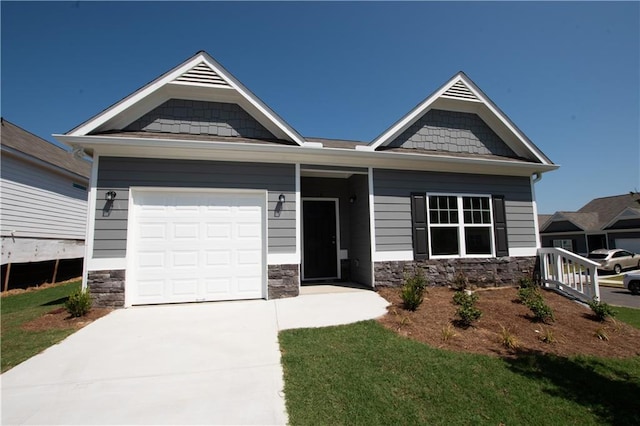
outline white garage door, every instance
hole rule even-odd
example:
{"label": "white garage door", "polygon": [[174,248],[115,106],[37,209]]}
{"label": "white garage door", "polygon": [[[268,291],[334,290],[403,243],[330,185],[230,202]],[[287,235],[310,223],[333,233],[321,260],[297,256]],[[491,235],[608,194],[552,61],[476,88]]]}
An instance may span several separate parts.
{"label": "white garage door", "polygon": [[619,238],[615,240],[615,247],[627,250],[636,253],[640,253],[640,238]]}
{"label": "white garage door", "polygon": [[131,304],[144,304],[264,298],[266,240],[263,223],[265,219],[265,194],[255,194],[196,192],[134,191],[133,262],[132,280],[128,282],[127,295]]}

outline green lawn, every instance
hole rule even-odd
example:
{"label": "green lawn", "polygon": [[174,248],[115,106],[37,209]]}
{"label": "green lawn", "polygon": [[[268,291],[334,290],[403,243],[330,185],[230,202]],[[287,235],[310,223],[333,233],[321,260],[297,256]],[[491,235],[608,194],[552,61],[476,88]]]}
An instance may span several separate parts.
{"label": "green lawn", "polygon": [[67,296],[80,286],[80,281],[70,283],[37,291],[4,297],[0,301],[1,339],[1,371],[3,372],[22,362],[63,339],[74,332],[74,328],[52,330],[35,332],[22,330],[21,325],[34,319],[47,312],[63,306]]}
{"label": "green lawn", "polygon": [[326,328],[291,330],[280,333],[285,380],[286,402],[291,425],[403,425],[413,424],[445,425],[467,424],[506,425],[611,424],[640,424],[637,399],[640,394],[640,357],[628,359],[567,358],[526,354],[514,360],[440,350],[399,336],[372,320],[349,325]]}
{"label": "green lawn", "polygon": [[627,323],[639,329],[640,329],[640,309],[636,309],[632,308],[616,306],[612,308],[617,312],[615,318],[622,321]]}

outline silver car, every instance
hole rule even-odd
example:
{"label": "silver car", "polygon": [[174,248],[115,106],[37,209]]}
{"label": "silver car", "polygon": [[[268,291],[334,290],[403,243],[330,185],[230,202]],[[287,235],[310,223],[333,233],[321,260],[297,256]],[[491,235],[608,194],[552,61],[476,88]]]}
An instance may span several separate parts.
{"label": "silver car", "polygon": [[600,270],[609,271],[613,271],[617,274],[621,273],[623,269],[640,267],[640,255],[621,249],[597,249],[588,254],[588,258],[600,264],[598,268]]}
{"label": "silver car", "polygon": [[640,295],[640,272],[636,273],[629,273],[625,274],[623,281],[624,286],[632,293],[635,295]]}

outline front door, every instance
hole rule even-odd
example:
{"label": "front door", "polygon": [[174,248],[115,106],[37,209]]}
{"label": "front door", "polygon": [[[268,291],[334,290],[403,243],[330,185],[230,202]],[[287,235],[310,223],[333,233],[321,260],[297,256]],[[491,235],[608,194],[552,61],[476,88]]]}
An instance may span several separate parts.
{"label": "front door", "polygon": [[325,279],[338,278],[338,263],[337,219],[336,215],[337,207],[337,200],[303,200],[303,279]]}

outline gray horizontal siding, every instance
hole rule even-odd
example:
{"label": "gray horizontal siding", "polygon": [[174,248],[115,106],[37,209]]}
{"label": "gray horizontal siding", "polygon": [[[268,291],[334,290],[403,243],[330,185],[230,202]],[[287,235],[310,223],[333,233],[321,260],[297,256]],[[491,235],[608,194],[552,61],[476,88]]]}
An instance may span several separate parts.
{"label": "gray horizontal siding", "polygon": [[[251,189],[268,191],[268,253],[295,253],[295,165],[220,162],[208,161],[100,157],[97,185],[97,198],[93,257],[98,258],[120,258],[126,256],[126,238],[128,223],[129,188],[134,186],[217,189]],[[109,211],[103,210],[106,204],[105,193],[111,190],[117,191],[117,196]],[[275,210],[280,194],[284,194],[287,199],[278,215]]]}
{"label": "gray horizontal siding", "polygon": [[505,203],[509,244],[510,248],[527,247],[535,247],[536,241],[532,197],[529,177],[518,177],[439,173],[435,172],[402,171],[376,169],[373,174],[374,184],[374,202],[376,251],[403,251],[412,250],[410,193],[414,192],[473,193],[505,196]]}
{"label": "gray horizontal siding", "polygon": [[84,240],[86,231],[87,191],[73,187],[73,183],[88,185],[84,178],[75,180],[70,177],[39,167],[8,155],[3,155],[0,171],[0,184],[2,188],[2,199],[0,204],[1,236],[60,239]]}

